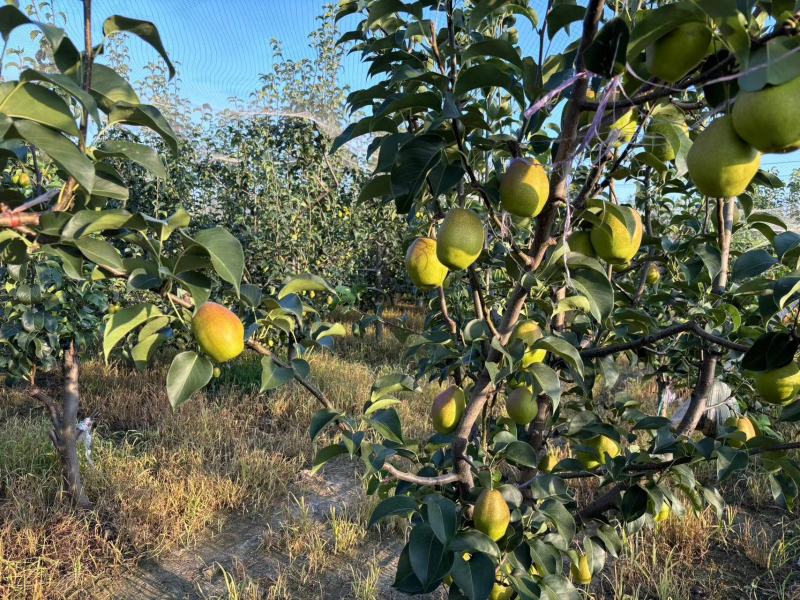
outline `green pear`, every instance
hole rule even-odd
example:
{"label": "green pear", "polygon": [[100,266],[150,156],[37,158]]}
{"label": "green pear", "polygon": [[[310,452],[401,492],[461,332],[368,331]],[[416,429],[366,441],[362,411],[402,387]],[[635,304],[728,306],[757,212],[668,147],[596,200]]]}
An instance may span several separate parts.
{"label": "green pear", "polygon": [[591,243],[598,256],[607,262],[613,264],[623,264],[628,262],[638,251],[641,244],[643,233],[643,228],[640,215],[634,208],[626,206],[618,206],[619,211],[628,211],[636,224],[635,231],[632,236],[625,223],[612,209],[604,209],[601,218],[601,224],[591,228]]}
{"label": "green pear", "polygon": [[646,49],[646,66],[651,75],[671,83],[676,82],[681,79],[700,64],[707,52],[712,36],[711,30],[704,22],[688,22],[680,25],[665,35],[659,38]]}
{"label": "green pear", "polygon": [[676,155],[675,149],[670,140],[674,139],[676,132],[676,128],[684,133],[688,138],[689,128],[683,119],[684,118],[671,115],[668,115],[663,118],[655,118],[652,123],[646,130],[643,142],[643,148],[663,162],[675,161]]}
{"label": "green pear", "polygon": [[717,119],[698,135],[687,155],[687,164],[690,177],[700,193],[713,198],[723,198],[737,196],[744,192],[759,169],[761,154],[738,136],[733,126],[732,118],[728,115]]}
{"label": "green pear", "polygon": [[437,256],[440,262],[450,269],[457,270],[465,269],[475,262],[483,249],[485,238],[485,234],[482,222],[476,213],[470,210],[461,208],[454,208],[448,212],[439,228],[437,238]]}
{"label": "green pear", "polygon": [[538,405],[531,390],[527,387],[520,387],[511,391],[506,398],[506,409],[509,416],[516,424],[526,426],[538,415]]}
{"label": "green pear", "polygon": [[535,217],[541,212],[548,198],[549,192],[549,181],[546,171],[540,163],[522,158],[515,158],[511,162],[500,183],[500,199],[502,208],[510,213],[519,217]]}
{"label": "green pear", "polygon": [[419,237],[408,248],[405,258],[405,265],[410,279],[421,291],[441,287],[449,271],[439,260],[436,252],[437,244],[435,239],[424,237]]}
{"label": "green pear", "polygon": [[784,405],[792,402],[800,391],[800,367],[793,361],[782,367],[766,371],[754,372],[755,388],[765,403]]}
{"label": "green pear", "polygon": [[572,233],[567,240],[570,250],[592,258],[596,257],[596,253],[592,245],[590,231],[586,230],[580,230]]}
{"label": "green pear", "polygon": [[648,270],[646,278],[647,284],[654,285],[660,281],[661,277],[661,272],[659,268],[655,265],[651,264]]}
{"label": "green pear", "polygon": [[[543,337],[541,329],[538,323],[534,320],[527,319],[518,322],[512,331],[509,341],[510,345],[519,340],[527,346],[531,346],[534,342]],[[547,353],[546,349],[537,349],[533,350],[528,348],[524,352],[521,363],[523,369],[527,368],[533,364],[542,362],[545,358]]]}
{"label": "green pear", "polygon": [[800,76],[778,86],[769,86],[755,92],[739,91],[732,110],[733,125],[737,133],[742,139],[761,152],[782,152],[794,150],[800,147]]}
{"label": "green pear", "polygon": [[431,413],[434,429],[441,434],[448,434],[453,432],[457,428],[465,409],[466,404],[465,397],[463,390],[455,385],[448,388],[448,389],[436,396],[432,405]]}
{"label": "green pear", "polygon": [[589,452],[577,452],[576,457],[584,466],[588,470],[594,470],[607,461],[606,454],[613,458],[618,457],[622,450],[617,442],[606,436],[599,435],[582,442],[582,445],[592,450]]}
{"label": "green pear", "polygon": [[504,536],[510,522],[510,510],[505,500],[500,492],[496,490],[484,490],[480,495],[475,505],[473,513],[473,520],[476,529],[482,532],[496,542]]}

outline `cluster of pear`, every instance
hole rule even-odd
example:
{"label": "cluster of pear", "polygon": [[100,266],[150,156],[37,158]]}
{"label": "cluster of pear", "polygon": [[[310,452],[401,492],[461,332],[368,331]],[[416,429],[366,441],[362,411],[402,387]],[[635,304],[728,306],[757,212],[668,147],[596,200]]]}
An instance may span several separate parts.
{"label": "cluster of pear", "polygon": [[465,208],[454,208],[447,213],[438,230],[437,238],[421,237],[414,240],[407,250],[405,258],[405,266],[410,279],[421,290],[435,289],[442,286],[449,270],[464,270],[476,261],[484,247],[485,233],[480,217],[473,211]]}
{"label": "cluster of pear", "polygon": [[[715,198],[736,196],[744,192],[759,168],[762,153],[781,153],[800,149],[800,76],[777,85],[769,85],[758,91],[738,91],[730,113],[716,120],[698,135],[687,156],[689,174],[697,189],[704,195]],[[689,21],[681,24],[659,38],[647,48],[645,64],[650,75],[670,83],[675,83],[694,70],[708,56],[712,41],[712,31],[705,21]],[[669,126],[670,119],[654,118],[645,140],[645,148],[662,161],[675,160],[674,148],[664,140],[675,130]],[[688,128],[682,119],[676,119],[674,123],[688,135]]]}
{"label": "cluster of pear", "polygon": [[[568,239],[570,250],[591,257],[598,257],[611,264],[624,264],[630,261],[637,253],[641,245],[643,234],[643,227],[641,216],[632,206],[608,206],[601,212],[600,221],[589,230],[582,230],[572,233]],[[627,213],[634,224],[634,231],[630,232],[624,218]]]}
{"label": "cluster of pear", "polygon": [[195,339],[202,350],[217,362],[222,363],[229,361],[241,354],[244,349],[244,326],[238,316],[227,308],[214,302],[205,302],[197,310],[192,319],[192,329]]}

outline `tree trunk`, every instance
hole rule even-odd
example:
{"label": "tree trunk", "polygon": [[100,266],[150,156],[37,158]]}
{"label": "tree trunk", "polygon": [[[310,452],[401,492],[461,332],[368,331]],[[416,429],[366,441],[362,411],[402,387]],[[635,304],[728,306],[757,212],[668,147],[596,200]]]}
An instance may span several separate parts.
{"label": "tree trunk", "polygon": [[77,427],[77,418],[80,398],[79,385],[79,362],[74,343],[70,343],[70,347],[65,353],[63,365],[64,377],[61,404],[41,390],[33,388],[32,395],[46,405],[50,413],[52,428],[50,436],[60,461],[64,493],[73,505],[79,508],[89,508],[91,503],[85,493],[82,480],[77,445],[82,433]]}

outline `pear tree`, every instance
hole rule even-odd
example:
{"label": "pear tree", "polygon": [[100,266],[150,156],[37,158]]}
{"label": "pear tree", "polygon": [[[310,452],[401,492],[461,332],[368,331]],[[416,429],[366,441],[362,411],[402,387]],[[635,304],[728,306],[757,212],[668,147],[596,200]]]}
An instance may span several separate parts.
{"label": "pear tree", "polygon": [[[158,108],[141,102],[128,81],[114,69],[101,63],[104,44],[119,34],[137,35],[160,55],[171,75],[174,71],[154,23],[117,15],[103,20],[101,40],[93,39],[91,0],[84,0],[84,44],[81,52],[61,27],[34,20],[10,3],[0,8],[0,32],[5,42],[25,27],[38,33],[52,60],[38,69],[24,67],[37,61],[23,59],[17,79],[0,82],[0,155],[6,173],[0,193],[0,294],[5,318],[0,333],[0,367],[6,383],[19,385],[47,407],[52,423],[51,437],[61,463],[65,496],[81,509],[91,505],[83,486],[77,444],[91,423],[78,419],[80,407],[80,356],[101,351],[106,360],[121,355],[139,370],[165,356],[173,356],[166,380],[167,396],[175,409],[209,383],[219,366],[247,349],[262,355],[262,392],[296,379],[326,406],[331,404],[309,380],[308,354],[344,332],[342,326],[324,322],[301,297],[302,291],[335,292],[326,281],[312,274],[300,274],[278,283],[276,297],[266,296],[258,285],[246,281],[243,246],[230,232],[220,226],[191,231],[189,214],[181,208],[159,218],[126,208],[130,193],[115,164],[127,160],[146,170],[153,180],[168,178],[161,156],[150,145],[98,135],[116,128],[146,129],[159,136],[167,148],[175,152],[179,139]],[[276,356],[261,340],[278,330],[292,339],[292,360]],[[227,306],[210,301],[212,295]]]}
{"label": "pear tree", "polygon": [[[371,84],[348,95],[349,106],[366,114],[346,127],[335,146],[368,134],[373,171],[361,194],[407,217],[414,241],[405,260],[410,279],[429,294],[424,330],[402,333],[412,370],[378,378],[360,416],[322,409],[311,422],[312,439],[336,421],[335,442],[317,450],[315,469],[341,454],[361,460],[367,492],[380,498],[370,522],[408,516],[410,532],[398,562],[394,587],[408,594],[428,593],[444,585],[451,598],[577,598],[622,546],[622,534],[708,506],[723,510],[722,485],[751,465],[768,478],[776,503],[795,506],[800,476],[787,424],[800,418],[798,350],[800,236],[775,215],[753,209],[753,192],[783,184],[760,167],[762,152],[789,151],[797,146],[800,105],[792,93],[800,79],[800,38],[795,3],[748,3],[695,1],[618,3],[551,0],[540,14],[525,0],[340,0],[338,18],[352,25],[339,40],[370,66]],[[418,439],[408,436],[396,405],[431,381],[447,388],[432,404],[430,432]],[[675,385],[691,391],[684,406],[660,406],[656,396],[640,401],[617,391],[626,370],[656,382],[655,390]],[[575,480],[591,480],[592,496],[575,494]],[[547,52],[553,39],[567,40],[562,52]],[[636,190],[629,199],[619,189],[620,181]],[[744,248],[731,240],[744,236],[754,241]],[[717,400],[727,411],[708,412]]]}

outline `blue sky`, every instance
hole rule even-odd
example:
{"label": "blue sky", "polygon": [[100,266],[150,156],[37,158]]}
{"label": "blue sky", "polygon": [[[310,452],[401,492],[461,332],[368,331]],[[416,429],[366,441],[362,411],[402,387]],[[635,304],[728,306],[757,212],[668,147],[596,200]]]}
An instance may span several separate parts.
{"label": "blue sky", "polygon": [[[317,18],[327,0],[93,0],[97,37],[104,17],[115,14],[151,20],[158,26],[165,46],[172,59],[179,64],[183,94],[197,105],[207,103],[218,109],[226,107],[230,97],[246,98],[259,87],[259,74],[270,71],[273,59],[269,40],[276,38],[282,40],[287,58],[298,59],[311,56],[307,36],[317,26]],[[67,17],[66,29],[76,41],[81,39],[81,3],[75,0],[52,0],[56,11],[63,11]],[[366,76],[367,69],[354,53],[344,63],[342,81],[355,89],[367,85]],[[800,168],[800,151],[792,154],[765,157],[763,167],[776,167],[784,177],[793,169]],[[131,36],[129,40],[131,64],[135,68],[159,57],[150,47]],[[524,53],[534,55],[539,44],[532,34],[531,27],[519,23],[521,32],[521,45]],[[569,41],[569,36],[561,32],[548,48],[553,52],[560,51]],[[23,43],[28,34],[18,30],[11,39],[11,45]],[[532,5],[543,15],[547,0],[533,0]],[[622,195],[629,193],[627,189],[619,189]]]}

